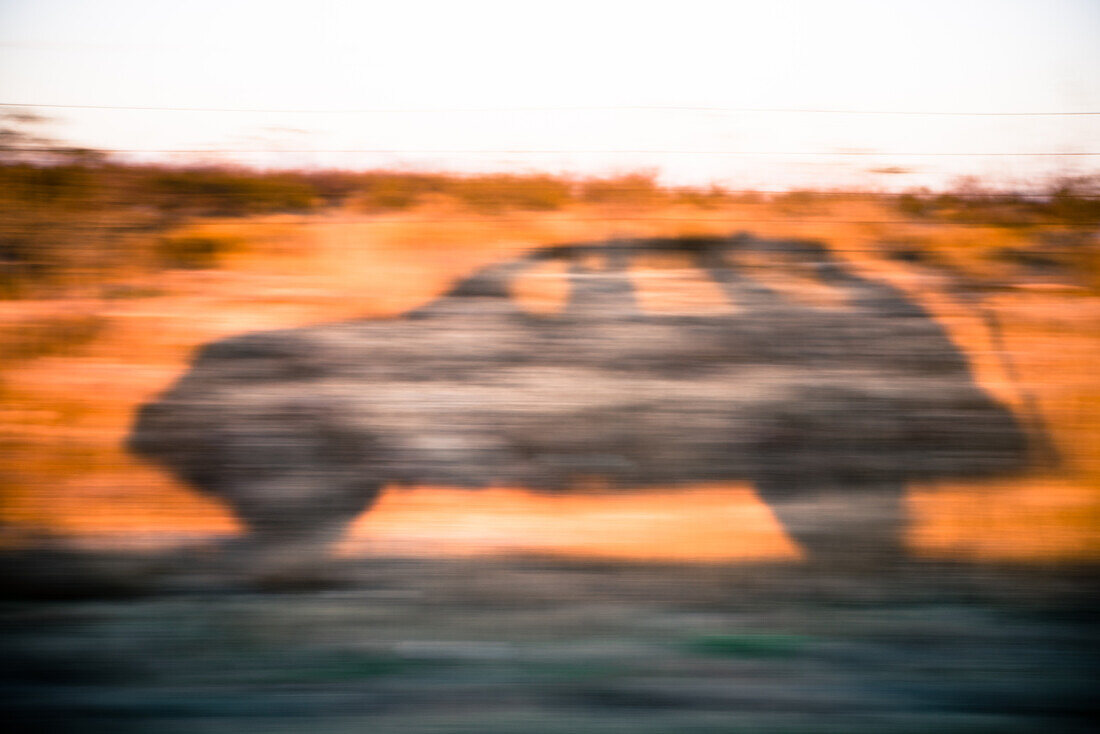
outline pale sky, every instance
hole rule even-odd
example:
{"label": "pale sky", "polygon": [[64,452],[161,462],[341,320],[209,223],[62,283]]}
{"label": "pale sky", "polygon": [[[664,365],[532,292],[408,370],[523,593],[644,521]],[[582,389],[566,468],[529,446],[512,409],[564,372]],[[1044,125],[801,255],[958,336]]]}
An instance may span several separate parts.
{"label": "pale sky", "polygon": [[[796,113],[622,108],[674,107],[859,110],[886,112],[1100,112],[1100,0],[847,0],[747,2],[407,2],[242,0],[0,0],[0,102],[103,106],[291,110],[296,112],[38,109],[56,120],[52,132],[81,145],[128,150],[362,150],[395,152],[237,154],[235,159],[265,165],[395,166],[468,170],[535,170],[598,172],[649,167],[673,182],[719,181],[744,186],[837,185],[900,186],[940,182],[964,172],[1024,184],[1049,173],[1097,170],[1100,156],[907,156],[903,153],[985,153],[1100,152],[1100,116],[990,116]],[[904,175],[871,172],[894,166],[910,170]]]}

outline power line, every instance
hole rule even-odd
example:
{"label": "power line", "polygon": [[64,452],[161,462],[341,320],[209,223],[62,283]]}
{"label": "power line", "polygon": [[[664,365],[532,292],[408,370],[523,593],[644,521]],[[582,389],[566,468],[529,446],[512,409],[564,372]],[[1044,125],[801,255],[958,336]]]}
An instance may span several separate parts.
{"label": "power line", "polygon": [[[1099,156],[1100,152],[1045,151],[1041,152],[938,152],[934,151],[886,152],[855,150],[829,152],[799,151],[741,151],[719,150],[645,149],[409,149],[387,148],[309,149],[202,149],[198,148],[180,149],[110,149],[96,148],[95,152],[121,154],[361,154],[506,155],[547,154],[559,155],[578,154],[625,154],[692,155],[767,156],[849,156],[872,157],[918,157],[1083,156]],[[1,147],[0,152],[36,152],[55,153],[72,152],[73,146],[65,147]]]}
{"label": "power line", "polygon": [[804,108],[728,107],[657,105],[476,107],[452,108],[341,108],[317,109],[218,107],[187,107],[165,106],[52,104],[3,102],[0,106],[12,108],[26,107],[44,109],[81,109],[104,110],[241,113],[320,114],[392,113],[531,112],[617,111],[670,111],[716,113],[816,114],[979,117],[989,117],[1100,116],[1100,111],[943,111]]}

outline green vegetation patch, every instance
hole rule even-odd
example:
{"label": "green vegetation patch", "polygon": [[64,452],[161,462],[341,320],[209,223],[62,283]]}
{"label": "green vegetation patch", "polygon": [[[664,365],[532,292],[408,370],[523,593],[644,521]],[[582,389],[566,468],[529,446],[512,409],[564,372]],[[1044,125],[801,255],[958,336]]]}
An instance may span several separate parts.
{"label": "green vegetation patch", "polygon": [[810,642],[810,638],[796,635],[769,633],[740,633],[736,634],[718,634],[701,636],[684,641],[682,647],[687,651],[695,654],[716,657],[745,658],[782,658],[794,656],[804,651]]}

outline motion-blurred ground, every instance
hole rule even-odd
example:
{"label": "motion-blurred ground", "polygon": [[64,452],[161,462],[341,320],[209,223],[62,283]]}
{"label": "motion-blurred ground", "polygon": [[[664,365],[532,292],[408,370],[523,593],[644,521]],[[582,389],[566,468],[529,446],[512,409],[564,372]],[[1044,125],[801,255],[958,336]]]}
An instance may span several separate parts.
{"label": "motion-blurred ground", "polygon": [[8,731],[149,732],[199,734],[259,732],[509,734],[808,732],[1086,732],[1095,709],[1096,636],[1088,570],[926,564],[884,574],[780,564],[650,564],[553,559],[375,559],[350,563],[342,589],[260,594],[219,586],[203,574],[201,558],[169,572],[173,559],[101,554],[36,559],[69,576],[67,585],[21,586],[24,598],[0,602],[0,699]]}
{"label": "motion-blurred ground", "polygon": [[[224,335],[370,315],[396,314],[422,304],[471,269],[543,243],[593,240],[620,235],[667,235],[748,231],[764,236],[800,236],[822,240],[862,271],[900,285],[939,320],[970,359],[979,385],[1049,432],[1061,462],[1026,475],[994,482],[910,487],[911,545],[922,556],[1024,560],[1095,559],[1100,503],[1100,395],[1094,367],[1100,348],[1100,288],[1096,233],[1080,226],[995,225],[986,211],[982,225],[903,214],[892,200],[846,197],[735,199],[708,207],[674,202],[620,204],[578,203],[547,211],[507,210],[485,213],[444,198],[381,214],[334,207],[311,214],[192,219],[169,232],[166,240],[197,261],[178,267],[120,270],[54,297],[33,296],[3,302],[0,431],[4,459],[2,516],[15,542],[24,530],[57,534],[95,545],[164,545],[236,530],[226,511],[124,453],[122,446],[135,409],[176,379],[196,347]],[[794,558],[798,552],[746,486],[730,484],[641,497],[537,498],[510,487],[474,494],[433,487],[384,495],[379,506],[363,518],[343,548],[346,553],[452,554],[516,549],[631,558]],[[665,270],[662,289],[640,293],[642,305],[659,311],[712,308],[700,278],[677,262],[655,262],[644,266]],[[531,309],[553,310],[564,296],[565,274],[546,273],[519,285],[518,297]],[[793,276],[773,285],[807,298],[819,297]]]}
{"label": "motion-blurred ground", "polygon": [[[574,202],[548,208],[486,211],[441,197],[400,208],[330,207],[308,213],[189,218],[147,235],[161,247],[159,267],[81,265],[74,284],[38,289],[0,303],[0,473],[3,525],[0,701],[9,730],[143,732],[500,732],[1067,732],[1087,730],[1096,673],[1093,585],[1100,546],[1100,385],[1095,376],[1100,344],[1100,284],[1095,231],[1075,225],[988,221],[997,212],[971,213],[968,221],[930,216],[876,197],[729,197],[718,201]],[[798,236],[823,241],[859,269],[897,284],[938,318],[968,356],[981,386],[1048,431],[1058,458],[1025,475],[983,483],[910,487],[912,564],[889,572],[800,566],[798,552],[748,486],[730,484],[631,496],[536,497],[506,486],[477,493],[429,487],[387,494],[342,545],[341,585],[309,587],[294,578],[261,594],[224,575],[212,546],[237,530],[226,511],[129,456],[121,449],[135,409],[177,378],[196,347],[224,335],[371,315],[397,314],[428,301],[463,273],[536,245],[627,236],[742,232],[766,236]],[[667,286],[641,295],[643,307],[674,310],[710,308],[693,275],[676,263],[657,262]],[[548,272],[516,293],[527,308],[552,310],[562,303],[564,279]],[[817,298],[793,277],[773,285],[805,298]]]}

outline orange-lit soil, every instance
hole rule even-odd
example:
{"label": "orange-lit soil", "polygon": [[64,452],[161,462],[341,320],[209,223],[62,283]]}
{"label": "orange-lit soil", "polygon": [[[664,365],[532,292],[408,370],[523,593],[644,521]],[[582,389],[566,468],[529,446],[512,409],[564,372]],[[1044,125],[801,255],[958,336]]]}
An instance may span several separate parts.
{"label": "orange-lit soil", "polygon": [[[163,544],[236,531],[235,523],[222,508],[127,455],[121,447],[135,408],[177,378],[195,347],[226,334],[404,311],[433,297],[455,278],[474,267],[540,244],[629,235],[663,235],[750,230],[763,236],[795,235],[823,240],[861,267],[906,289],[937,316],[971,358],[979,382],[1020,411],[1031,393],[1063,460],[1058,467],[993,482],[911,487],[911,545],[923,555],[1018,560],[1096,558],[1100,553],[1100,387],[1094,373],[1100,345],[1100,297],[1095,288],[1021,283],[985,296],[982,304],[1004,325],[1004,345],[994,342],[980,313],[942,292],[935,279],[874,253],[883,237],[923,238],[949,250],[953,235],[990,246],[1019,234],[1003,230],[840,222],[899,219],[871,202],[850,201],[782,223],[766,204],[741,205],[720,211],[677,208],[625,213],[583,208],[489,218],[428,209],[375,217],[334,215],[211,221],[193,225],[190,230],[236,237],[247,243],[216,270],[163,272],[127,283],[140,297],[3,302],[0,317],[14,326],[79,312],[98,315],[105,327],[91,342],[44,356],[0,363],[0,509],[10,529],[48,532],[88,544]],[[433,488],[388,491],[373,511],[361,517],[340,547],[346,554],[462,554],[516,550],[651,559],[798,558],[799,551],[747,485],[730,484],[635,495],[536,496],[503,487],[475,492]],[[691,299],[693,282],[673,265],[642,263],[640,267],[670,267],[666,284],[639,295],[646,308],[709,309],[713,304]],[[533,310],[552,310],[563,296],[561,273],[548,272],[519,285],[518,297]]]}

